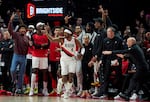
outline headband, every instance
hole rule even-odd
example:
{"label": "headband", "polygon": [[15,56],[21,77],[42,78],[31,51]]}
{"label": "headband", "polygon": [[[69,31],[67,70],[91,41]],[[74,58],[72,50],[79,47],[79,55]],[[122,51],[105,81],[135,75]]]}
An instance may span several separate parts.
{"label": "headband", "polygon": [[70,30],[66,29],[65,28],[64,32],[69,34],[73,34],[72,33]]}

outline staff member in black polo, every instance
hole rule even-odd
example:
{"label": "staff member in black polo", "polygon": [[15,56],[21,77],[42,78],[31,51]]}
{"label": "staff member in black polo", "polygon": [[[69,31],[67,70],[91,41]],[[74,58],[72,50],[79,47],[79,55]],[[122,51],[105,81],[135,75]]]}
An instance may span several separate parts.
{"label": "staff member in black polo", "polygon": [[[116,54],[112,54],[110,55],[103,55],[102,54],[101,59],[103,66],[104,79],[101,86],[101,92],[102,94],[100,98],[106,98],[108,95],[108,88],[110,81],[110,77],[112,72],[115,71],[116,73],[115,83],[115,87],[118,89],[120,89],[121,83],[121,79],[122,75],[121,68],[122,64],[121,61],[121,57],[120,59],[117,55],[116,57]],[[104,39],[103,44],[103,49],[102,49],[103,51],[110,50],[108,51],[118,50],[122,50],[123,48],[122,38],[121,40],[119,37],[115,36],[115,28],[111,27],[108,27],[107,30],[107,37]]]}

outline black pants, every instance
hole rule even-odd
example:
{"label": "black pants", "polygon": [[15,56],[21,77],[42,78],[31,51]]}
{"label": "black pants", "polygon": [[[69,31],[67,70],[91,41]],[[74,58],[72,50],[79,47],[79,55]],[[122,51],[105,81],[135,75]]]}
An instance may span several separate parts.
{"label": "black pants", "polygon": [[93,79],[94,69],[90,67],[88,67],[88,62],[82,61],[82,66],[83,80],[83,90],[89,90],[91,86],[92,81],[93,83],[94,77]]}
{"label": "black pants", "polygon": [[[113,83],[114,87],[120,90],[121,90],[122,82],[122,76],[121,65],[119,66],[112,67],[110,63],[110,61],[106,61],[106,62],[103,67],[104,71],[103,70],[104,76],[104,83],[103,81],[101,88],[102,86],[101,90],[102,89],[101,91],[103,92],[100,92],[106,95],[108,94],[108,90],[109,84],[111,81]],[[115,71],[116,75],[115,73],[115,78],[112,80],[110,80],[111,75],[112,71]]]}
{"label": "black pants", "polygon": [[146,79],[147,71],[138,70],[138,68],[135,73],[130,80],[129,86],[126,92],[125,91],[126,95],[131,96],[131,92],[132,94],[133,90],[137,90],[136,91],[135,93],[139,93],[138,92],[142,87],[142,86],[146,81],[147,77]]}
{"label": "black pants", "polygon": [[57,80],[57,72],[59,64],[59,61],[50,61],[49,63],[51,66],[51,72],[53,79]]}
{"label": "black pants", "polygon": [[123,92],[128,88],[129,84],[130,81],[129,81],[131,78],[133,74],[134,73],[130,74],[127,74],[123,75],[123,82],[122,87],[120,91],[121,92]]}
{"label": "black pants", "polygon": [[27,59],[26,70],[26,75],[31,76],[32,68],[32,59]]}
{"label": "black pants", "polygon": [[10,66],[11,62],[7,61],[5,61],[5,66],[2,66],[1,69],[2,74],[0,80],[3,86],[3,89],[6,90],[10,90],[11,85],[10,87],[11,83],[11,79],[10,70]]}
{"label": "black pants", "polygon": [[48,86],[48,89],[51,90],[54,88],[56,88],[57,80],[57,72],[60,62],[58,61],[49,61],[49,65],[51,66],[51,72],[49,72]]}
{"label": "black pants", "polygon": [[29,81],[31,79],[32,69],[32,59],[27,59],[26,70],[25,74],[29,77]]}

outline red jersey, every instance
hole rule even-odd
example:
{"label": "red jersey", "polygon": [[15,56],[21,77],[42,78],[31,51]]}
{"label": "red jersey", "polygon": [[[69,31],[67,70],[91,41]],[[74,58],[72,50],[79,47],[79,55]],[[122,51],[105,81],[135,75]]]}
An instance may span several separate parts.
{"label": "red jersey", "polygon": [[28,47],[28,54],[32,54],[33,47],[31,46],[32,47]]}
{"label": "red jersey", "polygon": [[[48,49],[49,45],[49,41],[46,35],[46,34],[39,35],[37,34],[33,34],[32,38],[33,42],[33,45],[34,47],[32,51],[32,56],[39,57],[47,57],[48,55]],[[48,45],[47,45],[44,47],[42,47],[42,44],[48,44]]]}
{"label": "red jersey", "polygon": [[57,50],[57,48],[61,48],[60,47],[58,42],[51,42],[50,47],[49,46],[50,51],[49,60],[52,61],[60,61],[60,51]]}

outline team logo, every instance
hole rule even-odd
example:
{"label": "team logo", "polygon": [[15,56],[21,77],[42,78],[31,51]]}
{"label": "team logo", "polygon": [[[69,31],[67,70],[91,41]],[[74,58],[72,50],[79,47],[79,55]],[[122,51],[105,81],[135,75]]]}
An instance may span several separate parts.
{"label": "team logo", "polygon": [[28,3],[27,6],[27,18],[29,18],[29,19],[35,16],[36,14],[36,9],[35,5],[34,5],[30,3]]}

